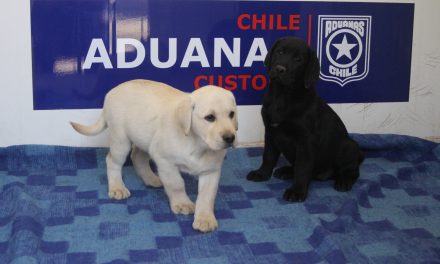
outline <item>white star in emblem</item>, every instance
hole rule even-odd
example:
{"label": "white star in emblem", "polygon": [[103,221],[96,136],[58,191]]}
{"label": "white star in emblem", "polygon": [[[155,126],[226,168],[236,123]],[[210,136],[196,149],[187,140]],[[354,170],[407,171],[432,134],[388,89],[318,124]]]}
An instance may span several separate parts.
{"label": "white star in emblem", "polygon": [[351,54],[350,50],[356,46],[358,45],[356,44],[349,44],[347,41],[347,40],[345,33],[341,44],[331,44],[338,49],[338,52],[336,60],[338,60],[340,57],[345,56],[352,60]]}

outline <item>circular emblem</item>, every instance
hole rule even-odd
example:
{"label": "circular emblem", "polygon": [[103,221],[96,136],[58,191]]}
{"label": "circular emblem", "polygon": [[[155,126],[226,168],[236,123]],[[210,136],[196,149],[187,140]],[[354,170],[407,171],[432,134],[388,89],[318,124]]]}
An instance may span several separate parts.
{"label": "circular emblem", "polygon": [[[332,33],[327,42],[326,47],[326,54],[329,62],[333,65],[339,68],[347,68],[352,66],[358,62],[362,55],[363,46],[362,41],[358,34],[354,30],[344,28],[336,31]],[[352,54],[352,52],[356,54],[354,57]]]}

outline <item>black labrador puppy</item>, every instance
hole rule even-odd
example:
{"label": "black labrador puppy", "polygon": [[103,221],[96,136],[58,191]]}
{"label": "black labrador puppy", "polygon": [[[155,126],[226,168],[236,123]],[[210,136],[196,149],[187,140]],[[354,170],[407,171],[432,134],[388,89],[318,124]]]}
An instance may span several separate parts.
{"label": "black labrador puppy", "polygon": [[267,181],[270,177],[281,153],[284,155],[291,165],[277,169],[273,176],[283,179],[293,179],[293,185],[286,190],[283,196],[285,200],[292,202],[302,202],[307,198],[309,184],[312,179],[334,179],[336,191],[349,191],[359,176],[359,167],[363,159],[363,155],[356,142],[350,138],[342,121],[337,115],[316,93],[314,86],[319,79],[319,62],[315,52],[311,50],[303,40],[291,36],[277,40],[267,55],[264,62],[268,70],[270,80],[268,90],[265,94],[261,113],[265,127],[265,144],[262,164],[259,169],[252,171],[247,175],[247,179],[253,181]]}

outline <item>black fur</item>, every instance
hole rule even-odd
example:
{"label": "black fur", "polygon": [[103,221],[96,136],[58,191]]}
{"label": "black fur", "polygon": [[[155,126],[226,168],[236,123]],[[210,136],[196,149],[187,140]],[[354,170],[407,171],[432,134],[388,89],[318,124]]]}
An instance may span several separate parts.
{"label": "black fur", "polygon": [[339,191],[349,191],[359,176],[359,167],[363,159],[363,155],[356,142],[350,139],[344,124],[334,111],[318,96],[314,87],[319,78],[319,62],[315,52],[309,48],[305,42],[297,38],[290,37],[280,39],[273,45],[265,60],[270,80],[268,89],[263,100],[262,116],[265,127],[265,145],[262,164],[259,169],[252,171],[247,175],[247,179],[253,181],[267,181],[270,177],[281,153],[292,165],[278,169],[274,172],[274,176],[283,179],[293,179],[293,184],[284,193],[283,199],[293,202],[302,202],[307,198],[309,184],[312,179],[318,179],[322,180],[335,179],[335,189]]}

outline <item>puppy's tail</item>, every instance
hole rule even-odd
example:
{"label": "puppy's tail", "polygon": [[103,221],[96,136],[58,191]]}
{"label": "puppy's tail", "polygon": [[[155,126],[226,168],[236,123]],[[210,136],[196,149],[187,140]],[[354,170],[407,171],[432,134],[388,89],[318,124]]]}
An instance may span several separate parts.
{"label": "puppy's tail", "polygon": [[104,118],[103,114],[101,114],[101,115],[95,124],[88,126],[73,122],[70,122],[71,126],[78,132],[81,134],[85,135],[90,136],[96,135],[100,133],[107,128],[107,124]]}

